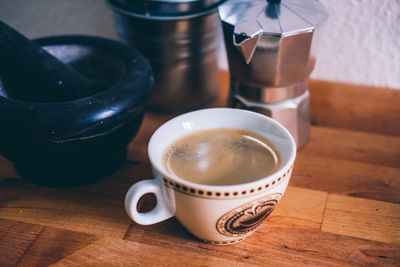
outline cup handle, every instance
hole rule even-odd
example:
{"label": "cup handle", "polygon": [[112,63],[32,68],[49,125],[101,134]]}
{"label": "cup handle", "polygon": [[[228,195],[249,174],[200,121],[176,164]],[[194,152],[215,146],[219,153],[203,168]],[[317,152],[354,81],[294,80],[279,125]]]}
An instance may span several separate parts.
{"label": "cup handle", "polygon": [[[144,225],[148,225],[157,223],[165,220],[175,215],[170,211],[168,206],[162,190],[161,185],[158,179],[151,180],[145,180],[138,182],[131,186],[126,195],[125,200],[125,208],[128,214],[132,220],[139,224]],[[145,213],[141,213],[137,211],[137,204],[140,198],[147,193],[152,193],[156,196],[157,202],[156,206],[151,210]]]}

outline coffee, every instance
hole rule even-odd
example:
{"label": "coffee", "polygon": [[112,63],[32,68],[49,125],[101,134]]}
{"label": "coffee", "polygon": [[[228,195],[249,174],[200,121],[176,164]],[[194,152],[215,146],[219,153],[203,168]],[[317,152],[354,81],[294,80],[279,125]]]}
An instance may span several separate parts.
{"label": "coffee", "polygon": [[280,165],[280,157],[276,149],[269,140],[259,135],[246,130],[236,129],[215,129],[200,131],[183,137],[174,142],[164,153],[163,158],[163,163],[165,168],[169,173],[188,181],[195,183],[209,185],[230,185],[241,184],[251,182],[267,176],[279,169]]}

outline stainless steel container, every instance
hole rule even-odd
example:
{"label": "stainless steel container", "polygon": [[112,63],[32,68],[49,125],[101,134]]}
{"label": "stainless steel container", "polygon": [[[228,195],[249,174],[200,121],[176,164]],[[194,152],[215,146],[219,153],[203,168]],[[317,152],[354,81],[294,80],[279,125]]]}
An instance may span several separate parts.
{"label": "stainless steel container", "polygon": [[321,3],[317,0],[230,0],[219,6],[219,13],[222,21],[231,77],[231,105],[235,107],[244,108],[262,113],[275,119],[285,125],[295,138],[298,148],[303,146],[309,140],[310,130],[308,80],[309,73],[307,68],[314,29],[327,17],[327,13]]}
{"label": "stainless steel container", "polygon": [[156,111],[167,112],[180,112],[198,108],[214,100],[218,93],[218,62],[217,58],[218,36],[221,26],[216,7],[223,1],[218,0],[106,0],[114,12],[114,16],[118,33],[121,37],[141,51],[150,62],[154,71],[155,83],[152,96],[149,102],[149,108]]}

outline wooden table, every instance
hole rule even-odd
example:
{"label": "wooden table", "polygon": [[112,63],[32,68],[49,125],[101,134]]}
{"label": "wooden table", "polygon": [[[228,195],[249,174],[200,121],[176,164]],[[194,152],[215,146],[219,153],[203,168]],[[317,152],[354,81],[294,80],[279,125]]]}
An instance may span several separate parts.
{"label": "wooden table", "polygon": [[[126,163],[112,176],[91,185],[76,188],[60,189],[45,188],[33,185],[20,179],[9,162],[0,157],[0,266],[16,265],[41,266],[51,264],[72,266],[77,265],[207,265],[215,266],[246,265],[373,265],[400,266],[400,91],[323,82],[312,81],[310,86],[312,123],[311,140],[298,154],[290,184],[281,203],[267,221],[262,224],[254,234],[239,244],[228,246],[217,246],[202,243],[192,236],[174,218],[152,226],[141,226],[132,222],[125,213],[123,205],[124,196],[129,186],[139,180],[152,177],[146,153],[146,145],[150,136],[157,127],[173,116],[146,114],[141,130],[130,145]],[[221,76],[221,94],[214,106],[224,106],[227,93],[228,75],[224,72]],[[141,205],[144,209],[152,204],[152,198],[146,198]]]}

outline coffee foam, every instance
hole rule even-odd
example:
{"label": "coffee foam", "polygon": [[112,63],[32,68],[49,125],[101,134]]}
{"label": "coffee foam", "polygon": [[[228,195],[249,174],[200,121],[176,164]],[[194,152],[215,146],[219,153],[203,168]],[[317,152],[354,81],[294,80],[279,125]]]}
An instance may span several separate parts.
{"label": "coffee foam", "polygon": [[164,153],[163,160],[164,166],[169,173],[188,181],[200,184],[215,185],[230,185],[248,183],[265,177],[276,171],[280,166],[280,157],[275,147],[267,139],[249,131],[237,129],[216,129],[197,132],[183,137],[174,142]]}

